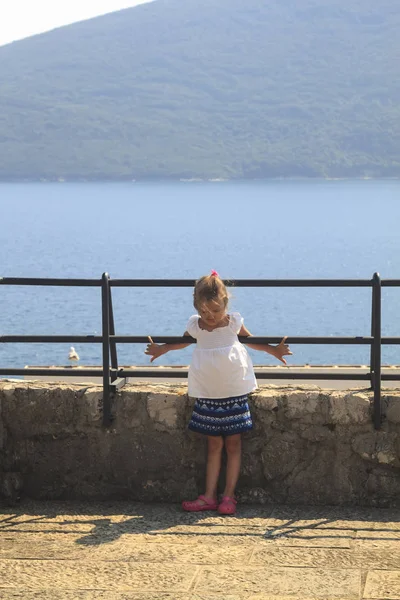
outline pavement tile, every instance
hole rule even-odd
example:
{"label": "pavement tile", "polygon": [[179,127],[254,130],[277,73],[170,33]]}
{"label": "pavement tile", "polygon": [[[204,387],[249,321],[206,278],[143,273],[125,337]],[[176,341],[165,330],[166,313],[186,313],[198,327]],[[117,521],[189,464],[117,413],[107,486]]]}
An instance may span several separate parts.
{"label": "pavement tile", "polygon": [[25,588],[32,591],[36,589],[96,590],[133,591],[142,592],[146,591],[157,592],[174,591],[183,592],[188,590],[198,570],[193,564],[189,568],[185,565],[170,565],[166,566],[153,563],[143,563],[137,564],[126,562],[103,562],[99,564],[95,562],[44,560],[23,561],[19,560],[2,560],[0,562],[0,590],[10,588]]}
{"label": "pavement tile", "polygon": [[[266,528],[267,519],[251,517],[243,519],[232,517],[221,517],[215,513],[186,513],[174,506],[164,505],[161,512],[160,506],[156,506],[153,515],[147,506],[145,511],[137,509],[137,514],[100,514],[99,512],[87,514],[72,514],[56,513],[32,515],[26,514],[10,515],[0,520],[0,533],[13,532],[28,533],[97,534],[102,536],[116,538],[124,534],[170,535],[173,531],[176,535],[202,534],[219,531],[228,536],[240,533],[247,535],[252,534],[260,536]],[[250,511],[245,512],[249,515]]]}
{"label": "pavement tile", "polygon": [[384,549],[389,555],[400,551],[400,532],[392,530],[383,531],[378,529],[367,532],[357,532],[352,546],[356,549]]}
{"label": "pavement tile", "polygon": [[400,570],[398,571],[368,571],[367,578],[363,598],[365,599],[384,600],[395,600],[400,599]]}
{"label": "pavement tile", "polygon": [[[228,525],[224,523],[213,523],[201,522],[203,523],[189,524],[177,524],[171,527],[153,531],[152,534],[161,534],[168,535],[172,533],[176,535],[180,533],[185,534],[192,534],[201,536],[210,534],[232,536],[241,535],[263,537],[266,531],[264,527],[244,525],[238,522],[234,525]],[[229,517],[225,520],[229,521]]]}
{"label": "pavement tile", "polygon": [[383,529],[378,526],[378,524],[374,524],[375,526],[368,530],[359,530],[355,533],[358,540],[366,539],[364,540],[375,539],[400,540],[400,530],[394,529]]}
{"label": "pavement tile", "polygon": [[122,535],[119,539],[107,541],[101,538],[83,538],[79,535],[47,534],[21,534],[17,533],[4,535],[0,534],[0,559],[48,559],[71,560],[100,561],[119,561],[200,564],[222,564],[226,563],[245,564],[249,562],[251,551],[244,545],[229,545],[219,546],[215,544],[172,544],[167,540],[160,544],[144,543],[138,536]]}
{"label": "pavement tile", "polygon": [[344,530],[368,530],[373,528],[373,524],[374,523],[354,520],[324,519],[314,518],[316,519],[296,518],[274,518],[264,519],[263,525],[267,528],[282,528],[305,529],[311,528],[322,530],[326,528],[339,531]]}
{"label": "pavement tile", "polygon": [[219,593],[218,595],[205,593],[206,594],[196,594],[190,597],[190,600],[221,600],[222,597],[224,599],[222,600],[248,600],[248,596],[246,594],[245,596],[239,595],[229,595],[231,594],[221,596]]}
{"label": "pavement tile", "polygon": [[[216,523],[205,521],[199,523],[179,524],[172,527],[144,534],[143,539],[148,542],[175,543],[184,543],[229,545],[236,544],[254,544],[264,539],[265,535],[265,528],[256,526],[243,525],[237,520],[235,524],[225,525],[220,522]],[[231,520],[227,516],[226,521]]]}
{"label": "pavement tile", "polygon": [[0,524],[0,534],[7,532],[36,533],[82,533],[80,534],[90,533],[94,527],[95,524],[83,521],[74,523],[65,521],[65,522],[58,521],[26,519],[28,520],[16,520],[12,523]]}
{"label": "pavement tile", "polygon": [[[360,527],[357,529],[361,532],[359,533],[364,532],[368,533],[370,531],[383,531],[381,532],[389,531],[393,531],[400,532],[400,521],[396,520],[385,520],[385,514],[382,519],[383,520],[371,521],[364,523],[364,527]],[[399,512],[399,519],[400,517],[400,510]]]}
{"label": "pavement tile", "polygon": [[122,532],[139,531],[144,532],[169,528],[179,524],[195,524],[207,521],[208,513],[185,513],[181,508],[174,505],[128,505],[116,503],[112,505],[105,503],[95,504],[94,506],[71,503],[46,503],[36,505],[25,501],[17,513],[11,511],[0,516],[0,530],[12,528],[24,528],[35,530],[53,530],[57,527],[72,530],[82,528],[114,528]]}
{"label": "pavement tile", "polygon": [[[183,594],[155,593],[125,593],[102,591],[97,592],[89,591],[74,591],[72,592],[65,590],[57,594],[54,590],[48,591],[43,590],[34,592],[27,592],[24,590],[2,590],[0,596],[1,600],[222,600],[316,600],[316,597],[307,596],[301,595],[302,596],[260,595],[224,595],[205,594],[188,596],[187,593]],[[349,600],[346,598],[340,598],[333,596],[324,596],[322,600]]]}
{"label": "pavement tile", "polygon": [[249,507],[238,504],[237,507],[237,514],[228,518],[225,516],[221,516],[216,512],[209,512],[204,520],[205,521],[216,525],[220,524],[227,528],[234,527],[238,525],[247,526],[262,527],[267,528],[270,524],[271,514],[274,509],[270,506],[266,507],[262,506]]}
{"label": "pavement tile", "polygon": [[175,520],[167,524],[162,524],[154,520],[150,521],[146,520],[139,516],[109,517],[95,516],[88,518],[80,518],[61,515],[57,518],[51,519],[45,516],[37,519],[29,517],[22,519],[14,519],[12,522],[0,523],[0,533],[12,531],[30,533],[83,533],[98,532],[102,534],[117,536],[127,533],[139,533],[156,531],[175,526]]}
{"label": "pavement tile", "polygon": [[271,528],[266,531],[264,537],[265,542],[273,543],[278,545],[285,546],[318,547],[329,547],[350,548],[350,543],[355,536],[355,532],[351,530],[342,530],[338,531],[334,529],[319,529],[309,528],[305,529],[289,528]]}
{"label": "pavement tile", "polygon": [[251,518],[243,517],[240,515],[235,516],[211,517],[201,522],[209,525],[222,526],[229,531],[231,528],[235,528],[239,526],[244,527],[263,529],[266,529],[270,527],[270,519],[262,517],[256,518],[257,517]]}
{"label": "pavement tile", "polygon": [[43,590],[31,592],[19,589],[20,590],[0,590],[0,596],[1,600],[13,600],[17,599],[22,600],[188,600],[188,594],[151,592],[142,594],[142,593],[131,592],[123,593],[108,591],[89,591],[85,590],[81,591],[77,590],[71,591],[65,590],[61,591],[51,590]]}
{"label": "pavement tile", "polygon": [[343,507],[339,506],[335,507],[311,506],[278,506],[271,512],[269,526],[304,527],[308,527],[344,529],[367,530],[377,527],[384,529],[400,529],[400,510],[396,509],[386,509],[355,507]]}
{"label": "pavement tile", "polygon": [[170,534],[168,537],[159,535],[142,536],[142,539],[148,543],[163,543],[178,544],[203,545],[207,546],[214,545],[224,546],[232,544],[250,547],[255,545],[260,542],[260,537],[235,535],[234,537],[228,535],[204,534],[200,536],[196,536],[195,534],[184,534],[180,533],[179,535]]}
{"label": "pavement tile", "polygon": [[255,565],[301,567],[360,569],[400,569],[400,551],[389,553],[384,548],[378,549],[367,548],[363,549],[321,548],[310,548],[278,547],[257,547],[251,557],[250,565]]}
{"label": "pavement tile", "polygon": [[[279,595],[279,596],[275,595],[271,596],[271,595],[258,594],[256,595],[252,595],[245,599],[248,600],[316,600],[316,596],[311,596],[307,595],[307,596],[302,595],[300,596],[296,595],[284,596]],[[323,600],[349,600],[344,597],[331,596],[323,596]]]}
{"label": "pavement tile", "polygon": [[395,542],[395,543],[400,541],[400,531],[394,530],[381,530],[377,528],[366,531],[356,531],[356,541],[361,542],[378,542],[382,541],[387,542]]}
{"label": "pavement tile", "polygon": [[303,595],[315,598],[344,598],[348,600],[358,600],[360,595],[361,575],[358,570],[336,570],[283,568],[275,567],[270,568],[254,567],[247,567],[239,571],[228,567],[219,568],[203,567],[196,582],[195,592],[222,593],[226,591],[235,594],[261,594],[273,596],[285,595],[298,596]]}

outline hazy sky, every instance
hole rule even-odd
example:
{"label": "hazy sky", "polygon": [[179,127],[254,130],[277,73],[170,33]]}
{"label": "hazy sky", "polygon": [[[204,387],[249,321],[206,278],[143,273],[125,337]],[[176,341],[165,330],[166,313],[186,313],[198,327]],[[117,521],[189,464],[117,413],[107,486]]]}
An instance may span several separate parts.
{"label": "hazy sky", "polygon": [[53,29],[57,27],[110,12],[144,3],[150,0],[7,0],[0,0],[0,45],[32,35]]}

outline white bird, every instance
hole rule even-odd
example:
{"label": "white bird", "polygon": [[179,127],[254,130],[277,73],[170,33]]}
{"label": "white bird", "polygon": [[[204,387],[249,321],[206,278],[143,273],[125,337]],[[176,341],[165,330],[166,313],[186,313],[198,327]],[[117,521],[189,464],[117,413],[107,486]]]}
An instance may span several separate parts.
{"label": "white bird", "polygon": [[70,351],[68,356],[69,360],[74,361],[79,361],[79,356],[76,351],[74,347],[70,347]]}

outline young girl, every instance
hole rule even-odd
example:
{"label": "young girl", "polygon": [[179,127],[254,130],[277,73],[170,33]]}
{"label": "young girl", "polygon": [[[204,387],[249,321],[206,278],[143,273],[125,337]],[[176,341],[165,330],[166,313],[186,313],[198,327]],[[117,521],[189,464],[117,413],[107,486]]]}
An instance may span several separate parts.
{"label": "young girl", "polygon": [[[208,450],[205,493],[193,501],[184,501],[182,505],[184,510],[192,512],[210,510],[217,510],[221,514],[234,514],[236,510],[236,502],[234,494],[239,475],[241,462],[241,433],[250,430],[253,426],[247,398],[247,394],[257,388],[253,365],[246,349],[238,340],[238,335],[247,337],[251,335],[243,323],[243,319],[239,313],[227,313],[228,295],[225,285],[216,272],[212,271],[211,275],[201,277],[196,283],[193,294],[195,307],[198,313],[189,319],[184,336],[191,336],[197,340],[189,370],[188,383],[188,395],[197,399],[189,425],[189,429],[207,436]],[[269,353],[285,364],[284,356],[292,354],[284,338],[278,346],[246,343],[251,348]],[[151,356],[151,362],[171,350],[176,350],[187,347],[191,343],[182,343],[157,345],[150,338],[145,353]],[[221,465],[222,450],[225,444],[227,456],[226,483],[221,502],[217,501],[217,486]]]}

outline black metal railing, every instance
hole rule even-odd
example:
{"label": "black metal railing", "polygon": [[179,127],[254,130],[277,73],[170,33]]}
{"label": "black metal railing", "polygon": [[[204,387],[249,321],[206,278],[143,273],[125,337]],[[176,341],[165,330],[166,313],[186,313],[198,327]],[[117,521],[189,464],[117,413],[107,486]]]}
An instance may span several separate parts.
{"label": "black metal railing", "polygon": [[[51,374],[55,376],[94,377],[103,377],[103,424],[108,427],[112,421],[111,402],[118,389],[124,385],[127,377],[147,377],[151,370],[122,368],[118,367],[117,344],[147,343],[148,336],[119,336],[115,334],[111,287],[193,287],[196,280],[166,279],[111,279],[105,272],[100,279],[16,278],[0,278],[0,285],[88,287],[101,287],[102,309],[102,335],[71,336],[47,335],[0,335],[0,343],[95,343],[102,344],[102,369],[84,368],[75,369],[67,368],[51,368]],[[318,280],[273,280],[249,279],[229,280],[225,282],[228,286],[243,287],[367,287],[372,288],[371,336],[333,337],[289,336],[287,340],[288,344],[315,344],[370,345],[370,368],[368,373],[331,373],[256,372],[258,378],[266,379],[341,380],[362,380],[369,381],[374,392],[374,405],[373,420],[376,429],[380,428],[382,419],[381,394],[381,381],[400,381],[400,374],[381,373],[381,344],[400,344],[400,337],[381,337],[381,287],[400,287],[400,280],[382,280],[377,272],[371,280],[338,280],[334,279]],[[0,376],[28,375],[35,376],[47,376],[50,372],[48,368],[4,368],[0,368]],[[179,370],[157,368],[151,372],[151,377],[179,378],[186,374]],[[154,335],[153,340],[157,343],[197,342],[194,338]],[[281,341],[280,337],[261,337],[253,336],[251,342],[275,344]],[[239,340],[244,343],[250,339],[240,337]]]}

